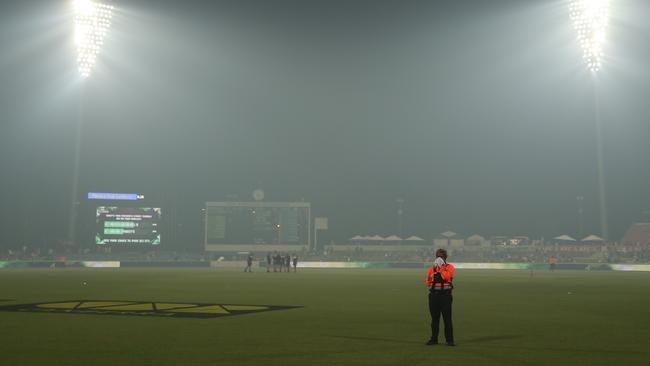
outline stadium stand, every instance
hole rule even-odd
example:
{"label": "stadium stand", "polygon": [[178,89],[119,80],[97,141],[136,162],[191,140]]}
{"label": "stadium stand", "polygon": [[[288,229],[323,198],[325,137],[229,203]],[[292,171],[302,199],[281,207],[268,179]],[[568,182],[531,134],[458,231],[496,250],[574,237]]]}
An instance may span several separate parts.
{"label": "stadium stand", "polygon": [[650,246],[650,223],[636,223],[631,226],[627,231],[622,239],[621,244],[627,246],[637,246],[646,247]]}

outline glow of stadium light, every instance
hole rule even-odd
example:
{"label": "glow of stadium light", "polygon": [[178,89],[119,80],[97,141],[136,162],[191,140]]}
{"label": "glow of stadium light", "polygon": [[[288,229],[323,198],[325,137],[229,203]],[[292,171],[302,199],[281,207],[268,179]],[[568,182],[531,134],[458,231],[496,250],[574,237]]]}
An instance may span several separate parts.
{"label": "glow of stadium light", "polygon": [[113,6],[99,3],[89,0],[74,0],[74,8],[75,42],[78,53],[78,66],[81,76],[85,78],[90,75],[108,30],[111,24]]}
{"label": "glow of stadium light", "polygon": [[587,64],[588,69],[595,73],[601,68],[601,60],[603,56],[603,47],[605,40],[606,31],[609,20],[609,4],[610,0],[573,0],[570,4],[570,17],[578,34],[577,38],[583,50],[583,56]]}

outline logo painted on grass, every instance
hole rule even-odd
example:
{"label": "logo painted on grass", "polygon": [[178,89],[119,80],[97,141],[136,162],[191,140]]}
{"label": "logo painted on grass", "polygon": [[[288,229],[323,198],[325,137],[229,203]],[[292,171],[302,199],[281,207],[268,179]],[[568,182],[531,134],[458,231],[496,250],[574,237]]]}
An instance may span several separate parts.
{"label": "logo painted on grass", "polygon": [[0,306],[0,311],[58,313],[81,314],[125,315],[176,317],[199,318],[211,318],[256,313],[261,312],[299,308],[298,306],[254,305],[232,304],[179,303],[173,302],[151,302],[129,301],[84,300],[26,304],[20,304]]}

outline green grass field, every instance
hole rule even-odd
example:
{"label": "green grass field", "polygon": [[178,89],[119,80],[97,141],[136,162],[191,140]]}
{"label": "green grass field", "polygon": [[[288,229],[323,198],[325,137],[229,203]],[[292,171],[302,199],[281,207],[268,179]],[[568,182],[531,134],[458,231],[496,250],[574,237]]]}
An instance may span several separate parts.
{"label": "green grass field", "polygon": [[429,365],[433,364],[480,365],[645,365],[650,363],[650,274],[614,272],[538,272],[532,277],[526,271],[458,271],[454,299],[454,317],[457,347],[423,346],[429,335],[429,318],[423,281],[425,271],[407,270],[306,270],[296,273],[240,272],[204,269],[60,269],[52,270],[0,270],[0,305],[76,300],[124,300],[165,302],[303,306],[301,308],[204,319],[143,316],[16,312],[0,311],[2,365],[266,365]]}

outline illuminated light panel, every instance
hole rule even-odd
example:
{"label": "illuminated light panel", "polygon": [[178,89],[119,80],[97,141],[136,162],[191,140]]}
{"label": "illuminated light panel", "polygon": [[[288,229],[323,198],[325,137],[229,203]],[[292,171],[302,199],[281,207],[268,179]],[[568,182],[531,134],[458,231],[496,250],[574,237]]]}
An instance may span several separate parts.
{"label": "illuminated light panel", "polygon": [[602,67],[603,48],[606,37],[606,31],[609,21],[609,6],[610,0],[573,0],[570,4],[570,16],[577,34],[577,39],[583,51],[583,57],[589,70],[596,73]]}
{"label": "illuminated light panel", "polygon": [[90,76],[91,72],[96,61],[105,37],[111,24],[112,13],[114,8],[113,6],[100,3],[88,0],[75,0],[74,5],[75,41],[78,53],[78,66],[80,74],[84,78]]}
{"label": "illuminated light panel", "polygon": [[120,261],[82,261],[81,263],[83,267],[92,268],[119,268],[121,263]]}

